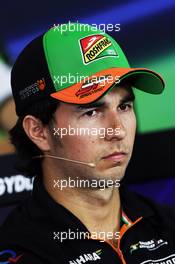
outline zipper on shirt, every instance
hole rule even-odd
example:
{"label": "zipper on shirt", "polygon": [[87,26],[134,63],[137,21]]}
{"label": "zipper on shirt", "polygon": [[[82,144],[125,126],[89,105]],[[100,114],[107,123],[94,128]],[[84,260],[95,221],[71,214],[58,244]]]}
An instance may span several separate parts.
{"label": "zipper on shirt", "polygon": [[[116,248],[110,241],[106,240],[105,239],[104,244],[105,242],[110,245],[117,254],[119,258],[120,259],[122,264],[126,264],[126,262],[124,258],[123,254],[120,248],[120,246],[121,240],[124,235],[128,230],[139,222],[143,217],[138,218],[137,220],[133,222],[127,217],[123,211],[122,212],[122,217],[124,217],[124,223],[120,230],[120,238],[118,239],[118,243]],[[101,239],[96,239],[90,238],[93,240],[101,241]]]}
{"label": "zipper on shirt", "polygon": [[[127,219],[129,220],[128,223],[129,224],[124,223],[120,230],[120,238],[118,240],[117,248],[109,241],[103,241],[109,244],[114,250],[116,252],[120,259],[122,264],[126,264],[126,262],[124,258],[123,254],[120,248],[120,246],[121,240],[125,233],[132,227],[140,221],[141,221],[142,217],[138,218],[136,221],[132,222],[131,220]],[[126,215],[125,216],[126,218]]]}
{"label": "zipper on shirt", "polygon": [[[122,220],[124,223],[121,228],[120,231],[120,238],[118,240],[117,247],[114,246],[110,241],[106,240],[104,240],[104,244],[105,242],[109,245],[110,245],[117,254],[119,258],[120,259],[122,264],[127,264],[125,260],[122,252],[120,248],[120,243],[122,238],[127,231],[132,227],[142,220],[143,217],[142,216],[137,219],[136,221],[132,222],[127,216],[122,209]],[[96,238],[96,239],[89,237],[87,238],[90,239],[98,241],[101,241],[101,239]]]}

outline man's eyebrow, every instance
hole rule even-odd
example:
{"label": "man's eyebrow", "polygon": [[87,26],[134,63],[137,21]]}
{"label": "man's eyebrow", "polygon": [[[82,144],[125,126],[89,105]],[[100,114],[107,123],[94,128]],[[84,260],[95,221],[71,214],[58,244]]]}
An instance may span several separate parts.
{"label": "man's eyebrow", "polygon": [[120,100],[120,103],[133,102],[134,102],[135,98],[135,96],[133,92],[131,92],[129,93]]}
{"label": "man's eyebrow", "polygon": [[[97,102],[93,102],[88,104],[77,105],[76,108],[76,110],[86,110],[92,108],[102,108],[106,106],[106,102],[104,101],[95,101]],[[129,92],[128,94],[123,97],[120,101],[120,104],[128,102],[133,102],[135,100],[135,96],[133,92]]]}
{"label": "man's eyebrow", "polygon": [[96,107],[96,108],[100,108],[105,106],[106,103],[103,101],[98,101],[94,102],[88,104],[84,104],[76,106],[76,109],[79,110],[84,110]]}

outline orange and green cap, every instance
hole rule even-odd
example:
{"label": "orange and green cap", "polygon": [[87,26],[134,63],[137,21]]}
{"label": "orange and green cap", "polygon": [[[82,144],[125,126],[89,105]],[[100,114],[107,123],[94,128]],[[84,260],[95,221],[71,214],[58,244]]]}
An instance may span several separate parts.
{"label": "orange and green cap", "polygon": [[70,28],[70,24],[64,24],[64,32],[61,26],[52,28],[42,35],[35,39],[26,46],[17,59],[12,69],[11,80],[12,90],[16,105],[16,110],[18,115],[22,114],[28,106],[42,99],[50,96],[64,102],[76,104],[83,104],[90,103],[100,98],[116,84],[127,78],[133,87],[152,94],[160,94],[163,90],[165,85],[161,76],[153,71],[145,68],[131,68],[125,55],[117,42],[109,35],[89,25],[74,23]]}

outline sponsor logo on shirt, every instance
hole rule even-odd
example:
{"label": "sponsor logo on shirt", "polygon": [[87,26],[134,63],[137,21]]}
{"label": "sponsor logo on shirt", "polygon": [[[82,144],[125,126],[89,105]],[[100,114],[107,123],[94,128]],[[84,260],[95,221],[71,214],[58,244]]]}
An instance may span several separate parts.
{"label": "sponsor logo on shirt", "polygon": [[77,259],[70,261],[69,260],[69,264],[78,264],[85,263],[91,261],[95,261],[101,259],[100,255],[102,252],[101,248],[100,250],[97,250],[96,252],[84,254],[80,255]]}
{"label": "sponsor logo on shirt", "polygon": [[175,254],[174,254],[167,256],[167,257],[156,260],[148,260],[141,263],[139,264],[175,264]]}
{"label": "sponsor logo on shirt", "polygon": [[146,249],[150,251],[156,250],[157,249],[164,245],[167,245],[168,243],[169,242],[162,240],[164,239],[155,240],[157,239],[151,239],[153,240],[145,241],[139,241],[139,242],[135,244],[130,246],[130,252],[132,255],[133,251],[135,251],[139,249]]}
{"label": "sponsor logo on shirt", "polygon": [[[4,250],[0,252],[0,260],[0,264],[7,264],[16,263],[20,260],[23,255],[21,255],[17,256],[16,252],[15,252],[11,250]],[[4,260],[6,257],[6,261]],[[3,260],[2,262],[1,260],[2,258]]]}

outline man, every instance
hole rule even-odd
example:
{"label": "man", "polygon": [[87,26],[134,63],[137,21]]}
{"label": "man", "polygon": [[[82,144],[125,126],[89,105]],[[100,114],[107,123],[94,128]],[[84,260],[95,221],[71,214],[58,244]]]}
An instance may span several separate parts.
{"label": "man", "polygon": [[11,132],[11,137],[19,155],[23,160],[23,172],[31,176],[35,174],[34,187],[31,197],[11,213],[2,227],[0,235],[0,263],[71,263],[89,263],[93,262],[102,263],[175,263],[174,234],[173,216],[167,216],[168,212],[143,197],[128,192],[120,181],[123,177],[132,153],[136,128],[136,120],[133,105],[135,88],[154,94],[160,94],[164,88],[164,82],[158,74],[150,70],[142,68],[132,69],[117,42],[110,36],[89,26],[85,28],[82,24],[81,30],[67,30],[63,33],[57,28],[53,28],[33,41],[22,51],[15,64],[12,71],[12,90],[19,118],[16,125]]}

